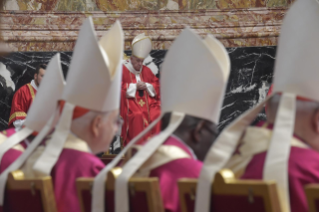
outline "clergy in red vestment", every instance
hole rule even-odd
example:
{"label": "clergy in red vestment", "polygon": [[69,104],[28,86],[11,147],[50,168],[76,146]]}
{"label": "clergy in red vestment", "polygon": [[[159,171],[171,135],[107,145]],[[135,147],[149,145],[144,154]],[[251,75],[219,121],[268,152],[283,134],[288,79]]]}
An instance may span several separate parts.
{"label": "clergy in red vestment", "polygon": [[[162,111],[167,112],[162,119],[162,132],[152,138],[143,145],[136,145],[135,148],[139,151],[122,167],[122,174],[116,179],[116,198],[123,200],[125,187],[121,187],[131,176],[125,173],[131,173],[135,170],[134,177],[158,177],[162,197],[164,206],[166,212],[181,212],[180,202],[179,204],[178,180],[182,178],[198,178],[202,167],[202,162],[218,134],[217,125],[219,122],[219,118],[230,69],[230,62],[228,54],[224,46],[215,38],[210,34],[203,40],[194,32],[189,29],[185,29],[174,42],[168,52],[162,66],[161,82]],[[123,207],[120,201],[116,201],[116,207]],[[176,120],[170,123],[170,119]],[[126,211],[125,207],[120,210]],[[190,86],[189,81],[193,81]]]}
{"label": "clergy in red vestment", "polygon": [[[51,175],[53,181],[57,210],[60,212],[81,211],[80,202],[77,195],[76,184],[76,179],[82,177],[95,177],[104,166],[103,162],[95,155],[101,152],[107,151],[112,140],[120,124],[119,113],[122,66],[121,62],[124,45],[124,40],[123,31],[119,22],[116,22],[102,38],[97,42],[92,19],[91,17],[85,20],[80,30],[78,39],[75,46],[68,74],[67,82],[62,95],[63,101],[60,101],[61,115],[53,133],[51,137],[43,146],[39,146],[27,160],[21,169],[27,178]],[[87,86],[83,90],[83,81],[92,86]],[[110,49],[110,42],[114,47]],[[91,51],[91,55],[86,53]],[[51,157],[55,157],[53,161]]]}
{"label": "clergy in red vestment", "polygon": [[[153,121],[160,115],[160,96],[159,81],[158,79],[147,66],[143,65],[143,61],[150,53],[152,45],[150,38],[141,33],[133,39],[132,46],[132,56],[124,62],[123,67],[120,114],[124,121],[122,128],[121,135],[124,145],[125,145],[148,126]],[[155,128],[142,139],[141,142],[160,131],[160,126],[158,123]]]}
{"label": "clergy in red vestment", "polygon": [[36,94],[38,88],[45,73],[46,65],[42,64],[38,66],[37,66],[35,71],[34,78],[31,82],[21,87],[14,95],[12,101],[11,110],[8,125],[10,127],[14,127],[18,129],[20,129],[22,126],[27,115],[27,113]]}

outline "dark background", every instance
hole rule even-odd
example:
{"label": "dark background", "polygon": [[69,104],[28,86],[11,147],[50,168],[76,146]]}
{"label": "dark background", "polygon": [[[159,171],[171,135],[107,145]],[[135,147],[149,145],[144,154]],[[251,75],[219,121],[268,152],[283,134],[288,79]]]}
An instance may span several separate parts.
{"label": "dark background", "polygon": [[[220,121],[219,127],[222,129],[234,119],[245,111],[264,99],[272,80],[275,57],[276,47],[242,47],[238,48],[227,48],[231,61],[231,70]],[[0,131],[7,128],[10,112],[12,98],[15,91],[25,84],[32,80],[35,68],[39,63],[47,63],[53,56],[57,52],[16,52],[0,58],[0,62],[6,65],[7,69],[11,74],[11,78],[16,87],[14,92],[12,87],[7,86],[6,81],[0,74]],[[154,50],[151,53],[152,61],[159,69],[167,50]],[[60,52],[63,71],[66,77],[69,64],[72,56],[72,52]],[[263,111],[258,115],[257,120],[262,120],[266,117]],[[127,56],[131,54],[131,51],[126,51]]]}

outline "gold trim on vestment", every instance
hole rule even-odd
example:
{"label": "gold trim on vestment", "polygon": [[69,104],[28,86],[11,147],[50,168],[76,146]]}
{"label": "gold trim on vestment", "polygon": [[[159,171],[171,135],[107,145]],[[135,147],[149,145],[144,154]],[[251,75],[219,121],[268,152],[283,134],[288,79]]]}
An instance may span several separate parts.
{"label": "gold trim on vestment", "polygon": [[[241,140],[241,144],[239,148],[239,152],[232,156],[231,158],[224,167],[232,170],[237,178],[240,178],[245,171],[247,166],[256,154],[258,154],[267,151],[269,147],[273,132],[272,130],[266,128],[267,124],[261,127],[257,127],[253,126],[246,129],[244,137]],[[292,136],[291,141],[291,146],[302,148],[310,148],[306,144]]]}
{"label": "gold trim on vestment", "polygon": [[85,141],[70,133],[68,136],[63,148],[67,149],[71,149],[79,151],[84,152],[90,153],[91,152],[89,147],[87,143]]}
{"label": "gold trim on vestment", "polygon": [[32,99],[34,99],[35,95],[32,85],[29,83],[27,85],[29,89],[30,93],[32,97]]}
{"label": "gold trim on vestment", "polygon": [[[11,148],[14,149],[18,150],[22,152],[25,150],[23,146],[19,144],[18,144],[13,147]],[[1,133],[0,134],[0,144],[1,144],[7,140],[8,138],[8,137]]]}
{"label": "gold trim on vestment", "polygon": [[9,119],[9,124],[11,121],[11,120],[17,117],[25,117],[28,115],[24,112],[20,111],[18,112],[16,112],[11,115]]}
{"label": "gold trim on vestment", "polygon": [[2,134],[0,134],[0,144],[2,144],[7,138],[8,137]]}
{"label": "gold trim on vestment", "polygon": [[25,150],[24,147],[20,144],[18,144],[13,147],[11,148],[22,152],[26,151]]}
{"label": "gold trim on vestment", "polygon": [[139,57],[133,54],[131,55],[137,58],[142,59],[144,60],[146,58]]}
{"label": "gold trim on vestment", "polygon": [[[147,37],[144,37],[135,41],[136,42],[132,42],[131,47],[133,51],[133,46],[137,43],[145,39],[149,39],[152,44],[152,41],[150,37],[146,36]],[[143,59],[143,58],[142,57],[142,59]]]}
{"label": "gold trim on vestment", "polygon": [[[179,147],[172,145],[161,145],[156,151],[142,166],[136,173],[134,176],[137,177],[148,177],[150,172],[154,169],[175,160],[180,159],[187,158],[191,158],[191,156],[185,151]],[[134,148],[138,150],[140,150],[143,146],[139,145],[135,145]]]}

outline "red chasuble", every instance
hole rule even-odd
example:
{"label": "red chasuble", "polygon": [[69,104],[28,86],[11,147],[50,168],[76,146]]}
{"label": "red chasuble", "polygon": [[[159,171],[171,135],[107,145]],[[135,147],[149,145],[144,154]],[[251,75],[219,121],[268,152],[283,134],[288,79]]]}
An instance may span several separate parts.
{"label": "red chasuble", "polygon": [[[141,132],[153,121],[160,115],[160,97],[159,80],[152,72],[148,67],[144,66],[141,72],[140,77],[142,82],[148,83],[152,85],[156,93],[156,95],[152,98],[146,90],[140,92],[137,90],[134,98],[127,98],[126,93],[131,83],[137,83],[136,79],[135,74],[131,73],[125,65],[123,65],[122,87],[121,90],[121,99],[120,114],[124,121],[122,128],[121,136],[123,140],[124,145],[128,144],[133,138]],[[153,135],[160,132],[160,122],[146,136],[138,142],[141,143]]]}
{"label": "red chasuble", "polygon": [[14,127],[13,122],[16,120],[23,120],[27,117],[27,113],[35,96],[37,91],[32,87],[31,83],[28,83],[20,88],[14,95],[12,101],[10,116],[8,126],[10,127]]}
{"label": "red chasuble", "polygon": [[[309,148],[304,148],[296,147],[292,146],[290,152],[288,170],[289,183],[290,203],[292,212],[307,212],[308,208],[307,201],[304,189],[305,185],[313,183],[319,183],[319,152]],[[246,168],[244,175],[241,177],[244,179],[262,179],[263,175],[263,169],[266,157],[266,151],[255,155]]]}

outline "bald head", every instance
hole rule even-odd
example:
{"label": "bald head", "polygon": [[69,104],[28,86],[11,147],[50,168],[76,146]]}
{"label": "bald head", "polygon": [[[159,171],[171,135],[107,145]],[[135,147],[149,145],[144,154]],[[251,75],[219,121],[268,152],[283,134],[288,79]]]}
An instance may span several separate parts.
{"label": "bald head", "polygon": [[117,130],[118,126],[117,127],[118,109],[113,111],[104,113],[92,111],[90,111],[84,115],[72,121],[71,130],[73,133],[88,144],[92,152],[95,154],[108,150],[110,144]]}
{"label": "bald head", "polygon": [[[319,151],[319,103],[314,101],[307,101],[297,100],[296,105],[295,121],[294,134],[301,138],[304,141],[313,148]],[[267,117],[267,122],[271,123],[275,122],[276,115],[280,101],[280,95],[276,94],[267,104],[267,109],[266,113]]]}

